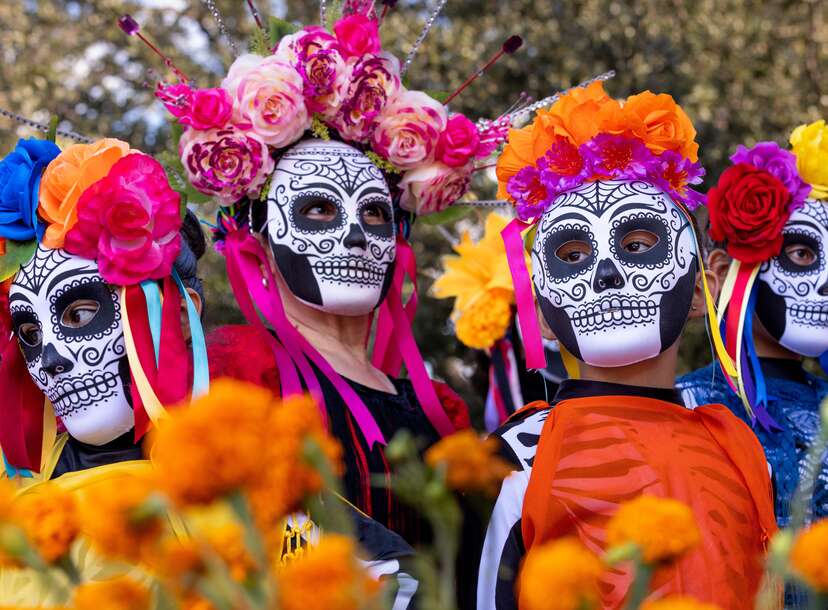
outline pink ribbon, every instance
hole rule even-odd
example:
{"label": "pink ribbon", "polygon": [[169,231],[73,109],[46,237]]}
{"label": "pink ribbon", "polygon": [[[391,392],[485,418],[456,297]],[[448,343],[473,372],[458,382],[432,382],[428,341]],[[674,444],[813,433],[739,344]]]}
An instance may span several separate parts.
{"label": "pink ribbon", "polygon": [[546,361],[535,307],[535,303],[531,280],[525,262],[525,255],[524,244],[521,234],[529,225],[515,218],[502,230],[501,235],[504,242],[507,258],[514,285],[516,304],[519,324],[524,346],[527,369],[542,369],[546,367]]}
{"label": "pink ribbon", "polygon": [[[402,363],[402,356],[396,344],[392,339],[394,335],[395,324],[387,299],[380,305],[372,361],[375,366],[387,374],[395,377],[399,376]],[[406,275],[413,284],[414,289],[408,301],[403,307],[409,326],[412,324],[418,304],[416,269],[416,259],[410,244],[399,234],[396,241],[397,248],[395,269],[390,291],[394,292],[402,297],[402,290]]]}

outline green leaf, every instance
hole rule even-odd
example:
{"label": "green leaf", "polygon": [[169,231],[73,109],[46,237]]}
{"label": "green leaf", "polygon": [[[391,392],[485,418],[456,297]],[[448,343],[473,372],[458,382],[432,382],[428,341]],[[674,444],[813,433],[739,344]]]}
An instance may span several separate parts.
{"label": "green leaf", "polygon": [[17,273],[21,266],[28,262],[34,254],[37,247],[37,241],[33,240],[22,242],[6,240],[5,244],[6,250],[6,254],[0,257],[0,281],[4,281]]}
{"label": "green leaf", "polygon": [[435,100],[443,104],[447,98],[448,99],[450,93],[445,91],[437,90],[425,90],[424,92]]}
{"label": "green leaf", "polygon": [[56,142],[56,135],[58,124],[58,117],[55,115],[50,118],[49,127],[48,131],[46,134],[45,139],[54,143]]}
{"label": "green leaf", "polygon": [[472,212],[472,207],[461,203],[454,204],[441,212],[418,217],[418,221],[424,224],[432,226],[447,224],[459,220]]}
{"label": "green leaf", "polygon": [[258,28],[257,27],[254,31],[249,43],[249,46],[251,53],[263,56],[267,56],[269,51],[268,44],[268,39],[264,31]]}
{"label": "green leaf", "polygon": [[294,24],[288,21],[271,16],[268,20],[268,35],[271,48],[275,47],[282,38],[296,32],[299,28]]}

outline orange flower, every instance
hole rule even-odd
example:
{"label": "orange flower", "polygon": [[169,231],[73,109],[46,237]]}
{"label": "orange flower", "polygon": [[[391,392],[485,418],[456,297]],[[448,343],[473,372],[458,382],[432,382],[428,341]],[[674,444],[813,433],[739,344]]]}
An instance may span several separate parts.
{"label": "orange flower", "polygon": [[18,522],[32,544],[47,563],[52,563],[67,555],[80,529],[78,511],[73,495],[47,483],[21,496],[15,507]]}
{"label": "orange flower", "polygon": [[798,535],[792,549],[790,556],[791,567],[798,577],[807,583],[812,589],[821,593],[828,593],[828,519],[823,519],[810,526]]}
{"label": "orange flower", "polygon": [[599,579],[603,571],[603,566],[600,560],[586,548],[575,538],[564,538],[531,548],[520,570],[519,585],[521,608],[527,610],[574,610],[596,607],[599,600]]}
{"label": "orange flower", "polygon": [[85,583],[78,586],[74,593],[74,602],[73,607],[77,610],[148,610],[150,606],[150,593],[146,587],[127,577],[119,577],[108,580]]}
{"label": "orange flower", "polygon": [[500,482],[511,473],[512,469],[507,462],[497,456],[498,442],[495,438],[482,439],[472,430],[464,430],[445,437],[427,450],[425,457],[426,463],[433,468],[440,466],[446,467],[446,477],[449,487],[463,491],[481,491],[490,495],[496,495]]}
{"label": "orange flower", "polygon": [[83,192],[93,184],[106,176],[114,164],[121,158],[132,152],[127,143],[116,139],[106,138],[91,144],[76,144],[69,147],[49,163],[42,176],[39,194],[39,213],[48,224],[42,243],[52,249],[63,247],[65,235],[77,222],[77,203]]}
{"label": "orange flower", "polygon": [[672,150],[696,163],[698,159],[698,145],[695,141],[696,131],[687,115],[669,94],[654,94],[648,90],[628,98],[623,107],[624,115],[628,116],[629,124],[632,132],[643,140],[650,150],[656,154],[660,154],[666,150]]}

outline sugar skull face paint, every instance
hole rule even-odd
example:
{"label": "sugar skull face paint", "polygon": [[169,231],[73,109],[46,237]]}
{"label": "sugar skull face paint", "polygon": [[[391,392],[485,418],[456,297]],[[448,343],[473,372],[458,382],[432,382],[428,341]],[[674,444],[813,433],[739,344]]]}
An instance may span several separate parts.
{"label": "sugar skull face paint", "polygon": [[650,183],[627,181],[597,181],[561,195],[539,221],[532,253],[533,280],[545,319],[564,347],[587,364],[605,367],[625,366],[654,357],[674,344],[682,332],[691,307],[696,277],[696,250],[691,223],[667,195]]}
{"label": "sugar skull face paint", "polygon": [[815,357],[828,350],[828,264],[825,250],[828,243],[828,209],[825,203],[809,199],[803,208],[794,212],[783,230],[783,248],[778,256],[762,264],[757,279],[757,296],[756,313],[765,328],[783,346],[799,355]]}
{"label": "sugar skull face paint", "polygon": [[289,149],[278,162],[268,194],[266,231],[276,263],[289,289],[303,302],[322,311],[347,316],[364,315],[374,310],[381,302],[389,288],[396,251],[391,196],[382,172],[359,150],[341,142],[314,140],[306,140]]}
{"label": "sugar skull face paint", "polygon": [[29,372],[37,385],[50,401],[72,437],[91,445],[102,445],[124,434],[134,426],[134,415],[129,396],[129,374],[121,316],[121,305],[118,292],[103,280],[94,261],[71,255],[62,250],[51,250],[40,247],[30,261],[18,272],[12,285],[9,298],[14,332],[24,355]]}

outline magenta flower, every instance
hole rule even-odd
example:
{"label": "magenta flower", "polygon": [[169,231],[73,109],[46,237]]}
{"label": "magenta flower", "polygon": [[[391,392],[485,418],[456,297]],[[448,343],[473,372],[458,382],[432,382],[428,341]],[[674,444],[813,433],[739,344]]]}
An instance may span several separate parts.
{"label": "magenta flower", "polygon": [[382,49],[379,34],[379,27],[376,19],[370,18],[363,14],[353,14],[339,20],[334,26],[334,31],[346,58],[355,57],[360,58],[366,55],[380,53]]}
{"label": "magenta flower", "polygon": [[293,57],[293,64],[305,84],[303,91],[308,109],[312,113],[319,113],[327,120],[336,114],[347,91],[350,71],[336,38],[320,27],[308,27],[291,42],[288,57]]}
{"label": "magenta flower", "polygon": [[402,90],[383,110],[377,119],[371,140],[372,150],[401,170],[408,170],[432,162],[439,139],[447,123],[447,113],[444,106],[423,92]]}
{"label": "magenta flower", "polygon": [[221,88],[197,89],[192,94],[189,111],[180,117],[180,123],[201,130],[205,130],[224,127],[232,117],[233,109],[233,103],[227,91]]}
{"label": "magenta flower", "polygon": [[448,119],[445,129],[441,135],[435,152],[438,160],[451,167],[459,167],[465,165],[478,154],[480,147],[480,135],[476,125],[462,114],[455,114]]}
{"label": "magenta flower", "polygon": [[156,88],[155,95],[165,106],[168,111],[175,117],[180,118],[191,112],[193,91],[187,84],[181,84],[167,85],[159,82]]}
{"label": "magenta flower", "polygon": [[517,215],[522,220],[529,220],[541,215],[552,201],[549,191],[541,178],[541,171],[533,166],[527,166],[510,178],[507,184],[507,191],[515,202]]}
{"label": "magenta flower", "polygon": [[585,173],[595,179],[634,179],[646,176],[648,163],[652,160],[653,154],[640,139],[605,133],[601,133],[579,147],[579,151],[585,163]]}
{"label": "magenta flower", "polygon": [[439,163],[432,163],[417,168],[405,173],[399,185],[402,194],[400,202],[400,206],[419,215],[424,215],[442,211],[457,201],[468,191],[471,181],[472,168],[471,164],[463,167],[455,168]]}
{"label": "magenta flower", "polygon": [[689,187],[701,183],[705,172],[700,163],[691,161],[675,151],[666,150],[659,156],[654,155],[652,160],[648,165],[647,181],[652,183],[670,196],[675,202],[683,205],[692,211],[704,204],[705,196]]}
{"label": "magenta flower", "polygon": [[790,192],[792,197],[789,207],[790,213],[803,206],[811,190],[811,186],[802,179],[798,171],[796,157],[793,153],[782,148],[774,142],[760,142],[749,149],[741,144],[735,153],[729,158],[734,164],[746,163],[758,169],[764,170],[780,180]]}
{"label": "magenta flower", "polygon": [[66,235],[65,248],[70,253],[97,261],[101,275],[108,283],[124,286],[133,285],[149,279],[160,279],[169,275],[180,248],[180,197],[169,185],[163,167],[151,157],[142,153],[132,153],[120,159],[110,170],[106,177],[96,182],[81,195],[77,207],[78,221]]}

